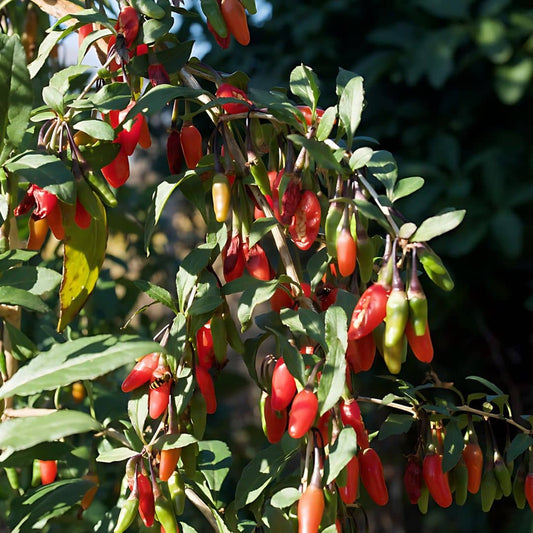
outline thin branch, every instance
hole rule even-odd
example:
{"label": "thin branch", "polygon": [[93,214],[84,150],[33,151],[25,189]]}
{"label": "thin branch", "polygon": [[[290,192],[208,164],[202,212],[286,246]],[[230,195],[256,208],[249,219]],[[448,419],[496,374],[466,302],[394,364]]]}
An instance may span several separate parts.
{"label": "thin branch", "polygon": [[187,497],[198,509],[206,519],[209,523],[213,530],[219,533],[220,530],[213,515],[211,510],[209,508],[197,494],[190,488],[186,487],[185,489],[185,493]]}

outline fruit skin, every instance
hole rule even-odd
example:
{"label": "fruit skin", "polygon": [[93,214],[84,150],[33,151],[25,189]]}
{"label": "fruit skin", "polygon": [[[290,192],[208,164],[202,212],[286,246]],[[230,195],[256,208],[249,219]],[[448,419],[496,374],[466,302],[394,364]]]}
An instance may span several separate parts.
{"label": "fruit skin", "polygon": [[340,232],[337,238],[336,248],[337,262],[339,270],[339,274],[343,277],[350,276],[355,271],[356,261],[356,243],[350,231],[347,227],[343,227]]}
{"label": "fruit skin", "polygon": [[442,469],[442,455],[433,453],[430,453],[424,457],[423,464],[423,476],[425,483],[428,488],[431,495],[435,502],[441,507],[446,508],[450,506],[452,502],[452,496],[448,481],[447,473],[444,473]]}
{"label": "fruit skin", "polygon": [[187,123],[182,126],[180,133],[180,141],[183,154],[188,169],[195,169],[203,155],[202,142],[202,136],[198,129],[192,123]]}
{"label": "fruit skin", "polygon": [[46,485],[54,482],[57,476],[57,462],[54,460],[39,460],[39,466],[41,477],[41,481],[42,485]]}
{"label": "fruit skin", "polygon": [[137,11],[133,7],[127,6],[120,11],[115,28],[118,32],[124,36],[126,47],[130,47],[137,36],[139,28],[139,19]]}
{"label": "fruit skin", "polygon": [[242,237],[238,231],[232,233],[231,237],[226,243],[222,251],[223,272],[225,281],[229,282],[242,276],[245,269],[245,261],[244,245]]}
{"label": "fruit skin", "polygon": [[483,470],[483,454],[479,444],[472,442],[467,442],[462,452],[462,456],[468,471],[468,492],[475,495],[480,489]]}
{"label": "fruit skin", "polygon": [[160,353],[154,352],[146,355],[139,361],[136,364],[122,383],[121,388],[123,392],[131,392],[149,381],[158,365],[160,357]]}
{"label": "fruit skin", "polygon": [[137,514],[139,507],[139,498],[132,492],[126,501],[122,506],[119,514],[115,528],[113,533],[124,533],[133,522]]}
{"label": "fruit skin", "polygon": [[426,323],[426,328],[423,335],[416,335],[412,325],[409,320],[406,325],[405,332],[409,345],[415,356],[420,362],[428,363],[432,361],[434,353],[429,327],[429,324]]}
{"label": "fruit skin", "polygon": [[369,447],[358,452],[360,478],[365,488],[369,495],[376,504],[382,506],[386,505],[389,499],[387,487],[383,475],[383,467],[380,459],[377,453],[374,449]]}
{"label": "fruit skin", "polygon": [[371,333],[386,317],[386,309],[388,297],[388,292],[383,285],[379,283],[375,283],[366,289],[361,296],[356,305],[352,315],[348,332],[348,340],[358,339]]}
{"label": "fruit skin", "polygon": [[318,412],[318,400],[313,391],[307,388],[303,388],[294,398],[289,414],[288,431],[290,436],[295,439],[302,438],[311,428]]}
{"label": "fruit skin", "polygon": [[220,98],[233,98],[241,100],[245,103],[241,104],[228,102],[221,105],[226,113],[231,114],[247,113],[250,110],[252,103],[248,98],[245,92],[241,89],[230,84],[221,84],[216,91],[216,96]]}
{"label": "fruit skin", "polygon": [[154,524],[155,509],[155,505],[152,485],[148,477],[141,472],[138,472],[136,477],[139,496],[139,513],[143,522],[146,527],[150,527]]}
{"label": "fruit skin", "polygon": [[317,533],[318,531],[325,507],[325,502],[322,488],[311,483],[299,499],[297,515],[298,515],[298,533]]}
{"label": "fruit skin", "polygon": [[227,218],[231,202],[231,187],[227,176],[222,173],[216,173],[213,178],[212,193],[213,206],[216,220],[219,222],[224,222]]}
{"label": "fruit skin", "polygon": [[244,46],[248,45],[250,41],[250,35],[245,11],[244,7],[239,0],[222,0],[220,6],[221,12],[229,32],[231,33],[238,43]]}
{"label": "fruit skin", "polygon": [[357,497],[359,481],[359,463],[357,455],[354,455],[346,466],[347,474],[346,486],[338,488],[339,495],[345,504],[351,504],[355,502]]}
{"label": "fruit skin", "polygon": [[195,372],[197,383],[201,393],[205,400],[206,404],[206,410],[207,414],[212,414],[216,412],[217,407],[217,403],[213,380],[207,369],[200,366],[196,366]]}
{"label": "fruit skin", "polygon": [[170,448],[161,450],[160,458],[159,471],[159,479],[162,481],[167,481],[171,476],[175,470],[177,464],[179,460],[181,453],[181,448]]}
{"label": "fruit skin", "polygon": [[288,369],[282,357],[277,360],[272,376],[271,395],[271,408],[277,411],[282,411],[287,408],[294,397],[296,393],[296,383],[294,378]]}
{"label": "fruit skin", "polygon": [[533,511],[533,473],[528,473],[525,480],[524,489],[526,499],[532,511]]}
{"label": "fruit skin", "polygon": [[368,433],[364,425],[359,406],[354,398],[342,401],[339,407],[342,422],[345,426],[349,426],[353,427],[356,433],[358,447],[363,450],[369,447]]}
{"label": "fruit skin", "polygon": [[376,344],[372,334],[372,333],[358,339],[347,341],[346,360],[355,374],[363,371],[367,371],[371,368],[375,358],[376,348]]}
{"label": "fruit skin", "polygon": [[321,207],[317,196],[313,191],[307,190],[302,193],[299,203],[290,223],[289,232],[293,241],[298,248],[302,250],[308,250],[314,243],[317,237],[320,228],[321,214]]}
{"label": "fruit skin", "polygon": [[272,408],[270,395],[265,395],[262,404],[262,408],[264,420],[264,432],[269,442],[273,444],[279,442],[286,430],[288,417],[286,409],[278,411]]}
{"label": "fruit skin", "polygon": [[420,459],[415,455],[411,455],[408,459],[403,480],[407,495],[411,504],[416,504],[420,498],[422,490],[422,465]]}

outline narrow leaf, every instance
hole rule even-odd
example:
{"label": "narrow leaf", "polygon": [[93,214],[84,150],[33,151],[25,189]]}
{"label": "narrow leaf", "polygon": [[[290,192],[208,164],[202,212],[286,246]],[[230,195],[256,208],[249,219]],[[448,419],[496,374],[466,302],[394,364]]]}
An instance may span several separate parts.
{"label": "narrow leaf", "polygon": [[466,213],[466,210],[457,210],[455,211],[450,211],[441,215],[434,216],[427,219],[422,222],[415,233],[410,240],[412,242],[426,242],[436,237],[452,230],[461,223]]}
{"label": "narrow leaf", "polygon": [[29,310],[44,313],[49,312],[49,307],[37,296],[19,288],[7,286],[0,286],[0,304],[19,305]]}
{"label": "narrow leaf", "polygon": [[412,194],[421,188],[424,184],[424,179],[420,177],[407,177],[409,178],[404,178],[398,181],[395,186],[391,201],[394,202],[402,198]]}
{"label": "narrow leaf", "polygon": [[311,68],[304,65],[297,66],[299,67],[294,68],[290,75],[290,88],[293,94],[302,100],[303,103],[309,106],[312,110],[316,109],[317,104],[320,93],[318,78]]}
{"label": "narrow leaf", "polygon": [[463,450],[464,444],[463,436],[456,422],[452,417],[446,426],[444,441],[444,453],[442,466],[444,472],[450,471],[458,462],[461,456]]}
{"label": "narrow leaf", "polygon": [[379,434],[379,439],[382,440],[388,437],[396,435],[400,435],[406,433],[410,428],[414,421],[414,418],[410,415],[401,414],[393,413],[395,414],[390,414],[380,427]]}
{"label": "narrow leaf", "polygon": [[96,458],[97,462],[107,463],[118,462],[123,461],[132,457],[139,453],[126,447],[120,447],[118,448],[113,448],[113,449],[101,452]]}
{"label": "narrow leaf", "polygon": [[315,140],[307,138],[297,134],[292,134],[287,136],[288,139],[292,141],[296,145],[300,147],[305,147],[318,166],[326,169],[333,170],[337,172],[342,172],[342,168],[341,166],[335,157],[331,149],[325,144]]}
{"label": "narrow leaf", "polygon": [[354,134],[358,127],[361,119],[361,114],[363,109],[364,99],[363,78],[360,76],[355,76],[345,86],[340,97],[339,104],[339,115],[340,121],[346,131],[347,147],[351,148]]}
{"label": "narrow leaf", "polygon": [[79,380],[90,380],[108,373],[149,353],[156,351],[165,352],[159,344],[130,335],[115,337],[108,335],[101,335],[92,337],[84,337],[64,343],[54,345],[48,352],[42,352],[19,370],[13,377],[4,383],[0,389],[0,399],[14,395],[29,395],[69,384]]}
{"label": "narrow leaf", "polygon": [[326,484],[333,482],[341,471],[348,463],[357,452],[357,437],[353,428],[348,426],[341,430],[337,439],[331,448],[327,464]]}
{"label": "narrow leaf", "polygon": [[385,186],[388,198],[391,199],[396,181],[398,176],[398,170],[396,162],[394,158],[390,152],[383,150],[378,151],[374,151],[371,160],[367,163],[367,167],[372,175],[377,179]]}

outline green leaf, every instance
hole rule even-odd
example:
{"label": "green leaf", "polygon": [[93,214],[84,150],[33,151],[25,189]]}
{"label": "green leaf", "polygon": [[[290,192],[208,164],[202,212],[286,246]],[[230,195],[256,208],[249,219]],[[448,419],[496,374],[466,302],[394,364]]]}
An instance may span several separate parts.
{"label": "green leaf", "polygon": [[110,124],[102,120],[92,119],[81,121],[74,125],[74,129],[77,130],[82,131],[96,139],[108,141],[113,141],[115,137],[114,131]]}
{"label": "green leaf", "polygon": [[202,271],[199,277],[196,286],[196,293],[194,301],[188,310],[190,315],[201,315],[209,313],[217,308],[222,302],[218,280],[213,273],[206,271]]}
{"label": "green leaf", "polygon": [[80,228],[74,220],[64,223],[65,233],[63,267],[63,276],[59,294],[60,302],[60,315],[57,330],[61,331],[66,327],[82,308],[95,287],[105,255],[107,240],[107,226],[106,211],[102,203],[85,181],[80,181],[77,186],[78,195],[86,210],[91,216],[91,221],[88,228]]}
{"label": "green leaf", "polygon": [[30,490],[21,497],[13,501],[8,521],[11,533],[22,533],[42,529],[46,522],[52,518],[60,516],[68,512],[71,508],[80,503],[87,490],[95,485],[92,481],[85,479],[69,479],[59,481]]}
{"label": "green leaf", "polygon": [[169,291],[161,287],[144,280],[135,280],[134,283],[137,288],[147,294],[151,298],[156,301],[164,305],[173,311],[177,312],[173,299]]}
{"label": "green leaf", "polygon": [[232,462],[232,454],[227,444],[221,441],[213,440],[211,441],[203,441],[199,442],[199,453],[197,459],[198,468],[206,480],[210,489],[215,492],[219,492],[228,473]]}
{"label": "green leaf", "polygon": [[344,170],[335,157],[331,149],[326,144],[312,139],[308,139],[298,134],[291,134],[286,137],[293,142],[297,146],[306,148],[310,155],[315,161],[317,165],[325,169],[329,169],[337,172],[341,172]]}
{"label": "green leaf", "polygon": [[461,223],[466,213],[466,210],[458,210],[456,211],[450,211],[443,214],[428,218],[422,222],[410,240],[412,242],[426,242],[436,237],[452,230]]}
{"label": "green leaf", "polygon": [[302,102],[307,105],[313,110],[315,111],[320,93],[318,78],[312,69],[302,64],[298,67],[294,68],[290,75],[290,89],[294,95],[301,99]]}
{"label": "green leaf", "polygon": [[347,147],[350,149],[352,145],[354,133],[359,125],[364,102],[363,78],[360,76],[354,76],[345,86],[339,99],[339,115],[340,121],[346,131]]}
{"label": "green leaf", "polygon": [[29,310],[44,313],[48,312],[50,309],[40,298],[40,297],[18,288],[7,286],[0,286],[0,304],[19,305]]}
{"label": "green leaf", "polygon": [[295,310],[285,308],[280,311],[280,316],[282,323],[288,327],[292,333],[308,336],[316,342],[322,345],[326,349],[327,347],[325,334],[324,315],[316,313],[314,310],[302,308]]}
{"label": "green leaf", "polygon": [[414,419],[411,415],[392,413],[394,414],[389,414],[387,418],[382,424],[379,431],[379,439],[382,440],[388,437],[402,434],[407,433],[414,421]]}
{"label": "green leaf", "polygon": [[355,150],[352,154],[350,158],[349,165],[352,171],[354,171],[365,166],[369,162],[372,157],[374,150],[368,147],[362,147]]}
{"label": "green leaf", "polygon": [[271,499],[270,504],[274,507],[280,509],[286,508],[292,506],[295,502],[299,500],[301,494],[299,490],[293,487],[286,487],[273,495]]}
{"label": "green leaf", "polygon": [[244,468],[236,487],[235,498],[235,506],[239,509],[255,501],[262,493],[267,486],[281,475],[287,463],[296,453],[299,447],[299,442],[285,434],[280,442],[265,449],[257,453],[253,459]]}
{"label": "green leaf", "polygon": [[503,391],[493,383],[486,379],[482,377],[471,375],[473,376],[467,376],[465,379],[476,381],[482,384],[499,396],[503,396],[505,395]]}
{"label": "green leaf", "polygon": [[61,280],[61,275],[50,269],[42,267],[24,266],[22,266],[4,271],[0,278],[0,286],[8,286],[17,288],[26,291],[37,296],[40,296],[49,291],[55,289]]}
{"label": "green leaf", "polygon": [[362,198],[356,198],[354,201],[357,207],[364,216],[370,219],[377,221],[381,226],[385,228],[389,228],[389,224],[381,210],[377,206]]}
{"label": "green leaf", "polygon": [[371,160],[367,163],[367,167],[371,174],[385,186],[388,198],[391,199],[393,195],[394,188],[398,175],[398,170],[396,162],[394,158],[390,152],[382,150],[378,151],[374,151]]}
{"label": "green leaf", "polygon": [[162,20],[152,19],[148,19],[144,22],[142,26],[143,30],[143,39],[144,43],[149,44],[153,43],[157,41],[167,34],[173,26],[174,20],[170,17],[166,17]]}
{"label": "green leaf", "polygon": [[22,262],[23,263],[28,261],[39,252],[27,250],[10,250],[1,254],[0,255],[0,271],[5,271],[9,268],[13,266],[17,265]]}
{"label": "green leaf", "polygon": [[513,439],[510,444],[506,451],[506,455],[505,457],[507,462],[510,462],[514,460],[527,450],[533,443],[533,437],[524,433],[518,433]]}
{"label": "green leaf", "polygon": [[12,149],[17,148],[21,142],[29,121],[33,100],[33,91],[27,66],[25,52],[18,35],[7,35],[3,32],[0,36],[0,93],[2,97],[0,101],[0,164],[4,161]]}
{"label": "green leaf", "polygon": [[86,413],[67,410],[60,410],[44,416],[33,416],[4,420],[0,426],[0,448],[4,453],[14,451],[26,449],[43,442],[52,442],[67,436],[92,431],[99,431],[103,429],[100,423]]}
{"label": "green leaf", "polygon": [[4,321],[4,325],[7,329],[11,343],[11,351],[13,356],[18,360],[24,360],[33,358],[39,351],[35,344],[19,329],[6,320]]}
{"label": "green leaf", "polygon": [[96,459],[97,462],[106,463],[118,462],[126,460],[136,455],[139,455],[139,452],[134,451],[129,448],[123,447],[118,447],[106,451],[100,452]]}
{"label": "green leaf", "polygon": [[247,328],[250,323],[253,311],[257,305],[270,300],[274,294],[279,284],[277,280],[268,281],[264,281],[253,278],[250,282],[251,286],[244,291],[239,299],[238,314],[238,318],[242,325],[243,330]]}
{"label": "green leaf", "polygon": [[114,337],[110,335],[100,335],[92,337],[84,337],[64,343],[54,345],[48,352],[42,352],[23,367],[9,380],[4,383],[0,389],[0,399],[14,395],[29,395],[67,385],[79,380],[90,380],[108,373],[149,353],[156,351],[165,352],[159,344],[129,335]]}
{"label": "green leaf", "polygon": [[341,471],[348,463],[357,452],[357,437],[355,431],[352,427],[347,426],[342,429],[331,449],[326,465],[327,473],[325,471],[326,484],[333,482],[337,477]]}
{"label": "green leaf", "polygon": [[325,337],[328,348],[326,352],[326,360],[322,369],[322,373],[318,387],[319,414],[322,415],[336,404],[342,393],[346,378],[346,358],[345,358],[347,343],[347,318],[346,314],[342,308],[336,305],[332,305],[327,310],[325,314]]}
{"label": "green leaf", "polygon": [[452,418],[446,426],[446,430],[444,440],[444,451],[442,467],[444,472],[450,471],[458,462],[461,456],[464,446],[464,439],[455,419]]}
{"label": "green leaf", "polygon": [[31,79],[33,79],[48,60],[49,57],[52,50],[61,39],[76,30],[72,27],[62,30],[51,30],[45,38],[40,44],[38,54],[35,60],[28,65],[28,69]]}
{"label": "green leaf", "polygon": [[249,236],[249,247],[251,247],[258,242],[267,234],[278,224],[277,220],[273,217],[263,217],[254,221],[251,226]]}
{"label": "green leaf", "polygon": [[[167,434],[161,437],[155,441],[153,445],[156,449],[160,450],[165,449],[165,450],[170,449],[182,448],[195,443],[199,441],[192,435],[185,433],[180,434]],[[200,449],[202,449],[203,443],[208,442],[215,443],[220,441],[205,441],[200,443]]]}
{"label": "green leaf", "polygon": [[68,204],[74,204],[76,200],[76,193],[71,172],[57,156],[41,152],[29,150],[12,158],[6,162],[5,167],[11,172],[18,174],[21,178],[37,185],[56,195],[59,199]]}
{"label": "green leaf", "polygon": [[112,110],[122,110],[127,106],[131,99],[131,92],[127,84],[123,83],[115,82],[114,83],[106,84],[89,98],[88,105],[100,111],[105,112]]}
{"label": "green leaf", "polygon": [[182,262],[178,271],[176,285],[179,304],[179,309],[183,312],[187,311],[189,297],[192,290],[200,273],[209,263],[214,245],[210,243],[205,243],[192,250]]}
{"label": "green leaf", "polygon": [[391,199],[392,203],[402,198],[412,194],[421,188],[424,184],[424,179],[420,177],[408,177],[400,180],[396,183]]}
{"label": "green leaf", "polygon": [[533,59],[526,55],[524,57],[518,58],[514,61],[498,66],[495,71],[495,81],[494,83],[496,92],[499,98],[504,104],[511,105],[518,103],[527,91],[533,77]]}
{"label": "green leaf", "polygon": [[149,246],[151,238],[165,206],[175,189],[181,185],[186,180],[191,177],[196,175],[195,171],[187,171],[181,178],[174,182],[163,181],[157,186],[152,196],[145,225],[144,240],[145,251],[149,256]]}
{"label": "green leaf", "polygon": [[133,391],[127,407],[128,416],[137,435],[141,441],[144,441],[144,428],[146,420],[148,416],[148,394],[145,387],[140,387]]}
{"label": "green leaf", "polygon": [[316,139],[319,141],[325,141],[330,135],[335,123],[337,115],[337,111],[336,106],[331,106],[326,109],[323,114],[319,121],[316,133]]}

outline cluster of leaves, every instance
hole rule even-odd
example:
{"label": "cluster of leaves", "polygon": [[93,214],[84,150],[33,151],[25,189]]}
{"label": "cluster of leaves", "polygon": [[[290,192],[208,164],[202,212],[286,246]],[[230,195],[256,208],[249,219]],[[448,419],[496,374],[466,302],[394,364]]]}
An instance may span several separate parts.
{"label": "cluster of leaves", "polygon": [[[194,370],[200,366],[197,333],[208,322],[224,317],[224,335],[213,340],[225,352],[228,343],[243,357],[251,379],[265,393],[271,388],[268,364],[259,369],[268,349],[283,357],[299,388],[316,385],[319,415],[336,412],[343,397],[360,394],[359,374],[349,370],[346,378],[349,321],[359,296],[386,260],[385,235],[402,247],[394,263],[418,248],[424,273],[446,292],[454,286],[447,270],[427,242],[457,227],[465,212],[447,209],[414,225],[397,210],[397,201],[414,195],[425,184],[421,177],[398,178],[398,165],[390,152],[376,149],[376,140],[357,135],[365,100],[362,77],[342,69],[336,79],[336,102],[319,115],[320,82],[310,67],[299,66],[290,73],[290,92],[248,90],[246,100],[216,96],[216,87],[229,82],[247,90],[247,77],[241,73],[225,75],[189,57],[192,44],[180,42],[172,32],[172,14],[187,15],[187,11],[159,1],[165,13],[160,19],[144,16],[138,43],[153,46],[153,55],[137,55],[123,65],[122,80],[104,67],[94,75],[82,64],[58,70],[42,89],[42,102],[34,108],[30,82],[48,62],[52,50],[61,39],[89,23],[102,25],[80,47],[80,63],[89,46],[116,32],[113,24],[97,10],[89,9],[65,16],[51,29],[30,66],[18,36],[0,35],[1,66],[7,99],[0,142],[5,249],[15,242],[8,227],[16,225],[11,213],[18,200],[17,188],[35,184],[56,196],[70,219],[65,225],[63,276],[47,268],[28,264],[36,254],[25,250],[7,250],[0,259],[3,324],[12,347],[4,352],[21,363],[21,370],[4,369],[0,397],[5,399],[5,419],[0,426],[0,462],[12,488],[5,509],[13,531],[40,526],[65,513],[73,514],[94,481],[83,477],[107,465],[143,455],[151,467],[162,450],[182,448],[180,471],[186,480],[187,496],[220,531],[248,531],[260,525],[277,531],[292,530],[299,483],[310,453],[304,454],[308,437],[292,438],[287,434],[257,455],[241,472],[234,493],[227,497],[222,490],[231,462],[231,448],[221,440],[206,440],[207,400]],[[204,156],[195,167],[167,177],[156,186],[146,217],[144,248],[149,253],[153,234],[173,193],[179,189],[203,217],[207,229],[205,242],[189,253],[177,270],[175,285],[170,290],[145,281],[137,284],[151,299],[164,306],[169,317],[161,333],[151,332],[158,343],[135,336],[96,335],[67,330],[68,335],[51,334],[38,348],[8,317],[9,306],[18,306],[43,315],[51,310],[40,298],[56,288],[61,278],[59,330],[63,331],[81,309],[96,285],[107,246],[107,205],[114,205],[100,171],[117,157],[117,137],[137,115],[160,115],[168,106],[173,101],[173,126],[208,116],[214,125],[205,128]],[[507,420],[508,398],[491,384],[481,380],[495,395],[475,394],[457,403],[439,396],[440,382],[416,387],[395,377],[387,396],[370,400],[410,414],[392,414],[379,426],[379,439],[410,432],[421,435],[426,429],[415,421],[429,418],[445,426],[444,467],[447,472],[459,463],[469,413],[478,421],[491,417]],[[149,386],[140,387],[126,406],[124,396],[114,408],[104,407],[107,383],[117,382],[112,372],[153,351],[165,356],[172,382],[171,408],[161,421],[149,419]],[[361,257],[356,271],[345,276],[334,275],[337,232],[327,235],[328,211],[341,203],[359,240],[361,228],[371,236],[370,267],[364,275]],[[303,252],[278,216],[292,179],[319,199],[321,229]],[[242,272],[230,282],[226,262],[234,232],[229,227],[245,236],[249,249],[258,243],[268,251],[271,279],[260,279]],[[332,485],[356,452],[356,438],[351,428],[345,427],[331,437],[323,477],[323,485]],[[212,194],[214,175],[221,173],[236,180],[231,188],[231,221],[217,215]],[[48,486],[31,488],[38,480],[28,479],[34,460],[61,459],[60,480]],[[533,443],[526,426],[517,425],[519,431],[506,448],[509,462],[523,454]],[[78,174],[76,149],[61,140],[61,130],[84,133],[90,141],[79,145],[88,172]],[[95,531],[103,531],[115,524],[122,499],[110,510],[101,498]],[[170,82],[141,88],[152,64],[165,65]],[[81,408],[60,395],[80,380],[89,394]],[[77,199],[86,197],[91,224],[81,229],[72,219]],[[127,108],[133,102],[117,130],[96,116]],[[335,518],[352,513],[335,500],[323,530],[335,530]],[[325,279],[338,291],[335,303],[322,307],[319,295]],[[263,310],[280,293],[290,300],[284,309]],[[61,125],[43,145],[42,122],[48,127],[51,122]],[[109,478],[107,492],[118,486],[122,473],[116,468]],[[179,420],[180,436],[165,435],[174,415]],[[235,322],[227,298],[236,294],[238,301]],[[92,432],[98,432],[97,451],[89,444]],[[217,356],[216,378],[227,361]],[[253,218],[254,201],[266,216]],[[268,180],[266,169],[280,178],[276,185]],[[231,104],[245,105],[243,111],[227,112]],[[253,173],[251,166],[265,166],[265,174]],[[313,353],[300,354],[303,345],[312,345]],[[96,187],[87,174],[101,178]],[[191,529],[186,520],[180,522],[184,532]],[[301,451],[302,465],[292,459]],[[120,498],[128,494],[125,481]],[[244,345],[239,334],[248,332]]]}

